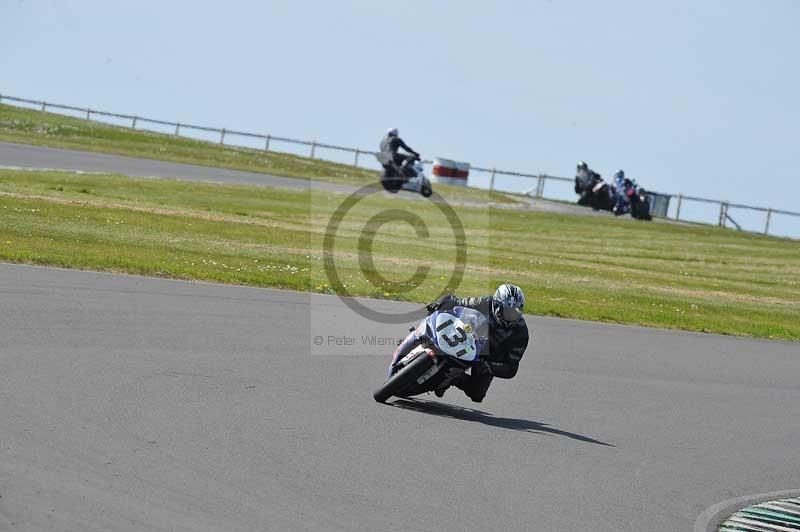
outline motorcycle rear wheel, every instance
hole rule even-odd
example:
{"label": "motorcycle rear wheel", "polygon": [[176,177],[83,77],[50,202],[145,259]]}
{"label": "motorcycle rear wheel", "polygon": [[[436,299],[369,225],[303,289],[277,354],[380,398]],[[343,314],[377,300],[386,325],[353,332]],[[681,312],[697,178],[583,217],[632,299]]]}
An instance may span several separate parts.
{"label": "motorcycle rear wheel", "polygon": [[391,397],[399,394],[414,385],[416,380],[432,366],[434,362],[430,357],[425,354],[421,354],[407,366],[403,368],[395,374],[373,393],[373,398],[380,403],[384,403]]}

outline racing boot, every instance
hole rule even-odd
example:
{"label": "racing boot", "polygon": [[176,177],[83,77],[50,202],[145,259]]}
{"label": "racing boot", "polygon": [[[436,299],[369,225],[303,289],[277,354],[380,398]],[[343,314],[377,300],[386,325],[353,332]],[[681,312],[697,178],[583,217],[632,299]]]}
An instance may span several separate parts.
{"label": "racing boot", "polygon": [[466,394],[473,402],[480,403],[482,402],[490,386],[494,376],[486,370],[485,372],[479,372],[466,378],[455,382],[454,384]]}

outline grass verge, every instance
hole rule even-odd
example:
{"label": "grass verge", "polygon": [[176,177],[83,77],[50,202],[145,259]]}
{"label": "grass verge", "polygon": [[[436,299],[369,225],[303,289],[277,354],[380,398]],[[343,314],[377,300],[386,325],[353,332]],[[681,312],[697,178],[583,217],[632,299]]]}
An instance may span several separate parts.
{"label": "grass verge", "polygon": [[[529,299],[527,311],[534,314],[789,340],[800,340],[800,249],[794,241],[735,232],[717,228],[638,223],[607,218],[572,216],[501,209],[457,208],[467,233],[468,259],[459,294],[483,294],[504,280],[522,285]],[[53,172],[0,170],[0,260],[6,261],[332,293],[322,266],[322,241],[330,217],[343,200],[344,195],[290,190]],[[455,254],[452,232],[436,206],[427,202],[377,195],[363,199],[341,223],[334,248],[338,272],[350,294],[422,302],[435,296],[451,273]],[[364,223],[390,208],[419,214],[430,230],[421,238],[409,224],[396,222],[377,227],[372,242],[364,241]],[[367,270],[389,279],[407,279],[419,266],[431,269],[426,281],[417,287],[405,282],[370,284],[359,264],[368,251],[375,262]]]}
{"label": "grass verge", "polygon": [[[233,147],[166,134],[130,129],[58,114],[0,104],[0,140],[33,145],[90,151],[223,168],[359,186],[374,182],[380,177],[377,172],[353,166],[278,152]],[[465,200],[502,203],[518,203],[512,196],[478,189],[436,184],[436,191],[449,200]]]}

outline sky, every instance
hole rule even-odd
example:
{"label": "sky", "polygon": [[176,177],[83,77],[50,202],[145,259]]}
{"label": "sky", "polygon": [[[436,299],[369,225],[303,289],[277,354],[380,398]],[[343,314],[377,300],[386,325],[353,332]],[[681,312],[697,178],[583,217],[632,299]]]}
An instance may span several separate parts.
{"label": "sky", "polygon": [[[402,138],[426,157],[442,156],[489,167],[571,177],[580,159],[607,177],[620,168],[650,189],[800,211],[794,188],[800,177],[795,160],[800,156],[800,68],[800,2],[793,0],[673,0],[660,2],[636,0],[427,1],[383,2],[372,0],[307,1],[69,0],[0,0],[0,93],[166,119],[374,149],[388,127],[399,127]],[[522,186],[511,181],[500,186]]]}

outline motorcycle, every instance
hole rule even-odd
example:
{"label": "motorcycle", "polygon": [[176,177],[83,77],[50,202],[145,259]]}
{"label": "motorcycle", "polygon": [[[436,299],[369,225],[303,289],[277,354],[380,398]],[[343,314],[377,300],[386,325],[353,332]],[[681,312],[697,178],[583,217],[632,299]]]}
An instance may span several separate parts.
{"label": "motorcycle", "polygon": [[619,184],[617,190],[617,200],[614,209],[614,213],[618,215],[630,213],[633,218],[644,220],[651,220],[649,196],[645,190],[637,185],[635,181],[625,177]]}
{"label": "motorcycle", "polygon": [[391,366],[389,379],[372,394],[377,402],[384,403],[392,396],[407,397],[429,392],[448,386],[467,376],[467,372],[472,370],[473,364],[478,361],[483,348],[488,345],[489,325],[485,316],[477,310],[457,306],[450,310],[444,311],[435,311],[422,321],[416,329],[420,341],[411,351]]}
{"label": "motorcycle", "polygon": [[643,220],[652,220],[652,216],[650,212],[650,197],[644,189],[635,185],[628,195],[630,204],[630,213],[633,218]]}
{"label": "motorcycle", "polygon": [[615,203],[613,188],[597,174],[593,174],[590,178],[575,177],[575,192],[580,195],[578,202],[579,205],[588,206],[596,210],[602,210],[613,211]]}
{"label": "motorcycle", "polygon": [[[378,153],[376,157],[383,167],[383,172],[381,176],[381,180],[386,190],[392,193],[396,193],[400,190],[404,190],[420,194],[424,197],[430,197],[432,194],[432,188],[430,180],[424,174],[424,170],[419,156],[411,157],[406,158],[401,165],[396,164],[388,154]],[[388,187],[386,183],[392,183]],[[394,183],[399,182],[399,186]]]}

